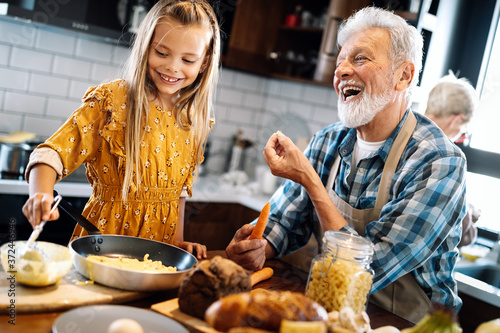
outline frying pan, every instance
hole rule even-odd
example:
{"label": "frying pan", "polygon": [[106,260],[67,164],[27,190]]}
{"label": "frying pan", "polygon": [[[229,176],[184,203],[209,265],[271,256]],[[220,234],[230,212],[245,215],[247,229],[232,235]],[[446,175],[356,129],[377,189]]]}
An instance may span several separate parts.
{"label": "frying pan", "polygon": [[[70,242],[69,247],[74,256],[74,264],[78,272],[89,279],[106,286],[126,290],[147,292],[178,288],[183,278],[198,262],[197,258],[188,252],[172,245],[142,238],[118,235],[102,235],[96,227],[73,208],[66,200],[62,199],[58,207],[69,215],[89,233],[89,235],[78,238]],[[112,257],[123,257],[134,258],[142,261],[147,253],[150,260],[161,261],[163,265],[177,267],[177,272],[145,272],[123,269],[99,263],[91,262],[85,258],[89,255],[98,255]]]}

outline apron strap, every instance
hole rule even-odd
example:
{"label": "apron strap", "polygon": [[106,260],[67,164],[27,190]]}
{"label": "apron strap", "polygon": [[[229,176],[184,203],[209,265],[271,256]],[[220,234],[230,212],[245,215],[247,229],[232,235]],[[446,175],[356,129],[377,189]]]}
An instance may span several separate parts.
{"label": "apron strap", "polygon": [[390,186],[397,166],[401,157],[402,153],[413,133],[417,123],[417,119],[411,110],[410,110],[407,118],[393,144],[384,166],[374,209],[380,212],[382,208],[388,201]]}

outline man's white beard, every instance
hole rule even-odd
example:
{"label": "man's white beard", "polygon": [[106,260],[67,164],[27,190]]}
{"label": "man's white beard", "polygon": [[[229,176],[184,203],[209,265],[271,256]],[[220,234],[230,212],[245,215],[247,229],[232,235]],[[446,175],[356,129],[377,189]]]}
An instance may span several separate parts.
{"label": "man's white beard", "polygon": [[389,89],[378,95],[366,94],[364,89],[360,94],[363,94],[359,100],[352,102],[344,103],[341,96],[339,96],[338,105],[338,115],[341,122],[348,128],[356,128],[370,122],[390,101],[390,93]]}

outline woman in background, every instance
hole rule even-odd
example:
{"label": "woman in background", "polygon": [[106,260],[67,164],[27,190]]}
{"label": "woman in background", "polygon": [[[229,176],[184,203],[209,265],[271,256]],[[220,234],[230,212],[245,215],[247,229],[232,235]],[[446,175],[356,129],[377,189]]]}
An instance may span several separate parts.
{"label": "woman in background", "polygon": [[[473,86],[464,78],[457,78],[451,71],[448,75],[444,76],[429,93],[425,115],[436,123],[451,140],[455,142],[461,139],[461,135],[464,133],[463,129],[471,119],[478,103],[478,99],[477,94]],[[477,229],[474,224],[479,218],[481,211],[475,207],[469,202],[467,202],[467,211],[462,223],[462,234],[460,243],[457,245],[460,247],[474,243],[477,238]]]}

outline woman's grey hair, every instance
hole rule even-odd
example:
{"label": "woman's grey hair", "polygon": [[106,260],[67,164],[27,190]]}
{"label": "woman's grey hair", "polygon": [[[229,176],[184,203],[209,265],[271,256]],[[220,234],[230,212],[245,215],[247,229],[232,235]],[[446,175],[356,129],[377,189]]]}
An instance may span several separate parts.
{"label": "woman's grey hair", "polygon": [[389,52],[389,56],[393,64],[393,71],[404,62],[409,61],[413,63],[415,67],[415,74],[413,78],[412,83],[407,95],[409,96],[413,87],[417,85],[419,76],[422,66],[423,38],[416,28],[408,23],[401,17],[390,11],[375,7],[365,7],[354,14],[340,25],[337,40],[340,48],[349,39],[357,33],[370,28],[380,28],[387,29],[390,35],[391,45]]}
{"label": "woman's grey hair", "polygon": [[429,94],[425,114],[430,114],[437,118],[441,118],[460,114],[464,115],[463,123],[465,124],[470,121],[478,103],[478,96],[476,91],[474,88],[466,78],[457,78],[451,71],[450,73],[439,80],[439,81]]}

